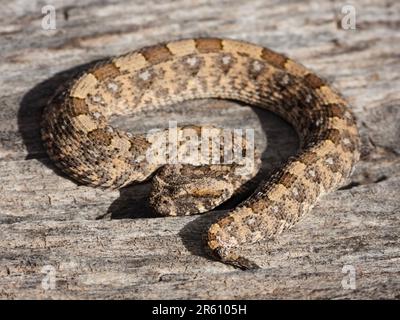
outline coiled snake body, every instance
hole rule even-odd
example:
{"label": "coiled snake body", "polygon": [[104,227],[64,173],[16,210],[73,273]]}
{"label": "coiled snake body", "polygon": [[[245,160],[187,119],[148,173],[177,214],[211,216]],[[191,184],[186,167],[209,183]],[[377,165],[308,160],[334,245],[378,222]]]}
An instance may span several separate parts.
{"label": "coiled snake body", "polygon": [[[293,125],[300,136],[302,147],[297,156],[289,159],[277,172],[258,187],[254,194],[210,227],[207,236],[207,246],[221,261],[243,268],[251,268],[256,266],[236,252],[242,243],[252,243],[264,238],[273,237],[294,224],[302,215],[310,210],[320,196],[341,186],[350,174],[359,157],[359,136],[354,118],[345,100],[321,79],[301,65],[288,58],[269,49],[240,41],[209,38],[176,41],[149,47],[97,64],[57,93],[44,110],[42,128],[42,137],[49,156],[65,172],[80,182],[94,186],[117,188],[149,178],[161,165],[149,162],[144,155],[151,144],[148,136],[131,134],[111,127],[107,122],[111,115],[129,114],[135,111],[168,105],[190,99],[205,98],[218,98],[238,100],[275,112]],[[189,164],[163,167],[155,177],[153,196],[151,201],[156,210],[165,215],[193,214],[210,210],[231,196],[242,182],[255,174],[251,173],[240,181],[226,170],[226,166],[193,166]],[[178,187],[183,185],[184,193]],[[195,131],[200,127],[192,126]]]}

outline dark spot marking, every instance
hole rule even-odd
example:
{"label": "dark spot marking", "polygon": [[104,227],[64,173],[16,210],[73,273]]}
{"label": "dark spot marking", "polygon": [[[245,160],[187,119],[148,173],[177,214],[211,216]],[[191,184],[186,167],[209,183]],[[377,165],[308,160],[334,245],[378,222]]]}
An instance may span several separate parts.
{"label": "dark spot marking", "polygon": [[319,156],[314,152],[305,152],[307,153],[303,153],[299,158],[299,161],[307,166],[312,164],[316,162],[319,158]]}
{"label": "dark spot marking", "polygon": [[339,130],[335,129],[329,129],[323,134],[323,138],[332,141],[335,145],[340,143],[341,139],[341,135]]}
{"label": "dark spot marking", "polygon": [[77,116],[82,114],[86,114],[89,113],[89,110],[87,105],[85,99],[82,99],[74,97],[73,99],[72,97],[72,107],[71,112],[73,116]]}
{"label": "dark spot marking", "polygon": [[202,53],[215,52],[221,51],[222,49],[222,41],[219,39],[214,38],[210,38],[208,39],[196,39],[195,42],[197,50]]}
{"label": "dark spot marking", "polygon": [[98,144],[107,146],[111,144],[112,136],[112,134],[104,129],[102,129],[98,128],[88,133],[88,138],[97,142]]}
{"label": "dark spot marking", "polygon": [[305,75],[304,80],[308,85],[310,87],[313,89],[317,89],[324,85],[325,85],[325,81],[324,81],[320,78],[314,74],[312,73],[308,73],[310,74]]}
{"label": "dark spot marking", "polygon": [[343,119],[346,111],[346,107],[344,105],[335,103],[331,103],[333,104],[329,104],[325,105],[331,117],[337,117]]}
{"label": "dark spot marking", "polygon": [[284,69],[285,67],[286,61],[287,63],[288,58],[278,53],[266,48],[263,48],[261,56],[262,60],[263,59],[273,66],[280,69]]}
{"label": "dark spot marking", "polygon": [[141,50],[141,53],[144,57],[149,63],[154,64],[160,63],[171,59],[173,55],[166,45],[157,45],[159,46],[154,46],[145,48]]}
{"label": "dark spot marking", "polygon": [[325,107],[329,115],[329,117],[337,117],[343,120],[345,120],[347,125],[352,126],[350,125],[355,125],[355,118],[353,114],[347,108],[345,104],[335,103],[329,103],[331,104],[327,104],[323,107]]}
{"label": "dark spot marking", "polygon": [[238,55],[245,58],[249,58],[249,54],[245,52],[237,52]]}
{"label": "dark spot marking", "polygon": [[283,185],[287,188],[290,188],[292,184],[293,184],[297,177],[289,172],[284,172],[280,179],[279,178],[279,183]]}
{"label": "dark spot marking", "polygon": [[108,63],[108,64],[103,65],[95,69],[91,72],[99,81],[101,81],[107,78],[113,78],[121,74],[118,68],[112,63]]}
{"label": "dark spot marking", "polygon": [[129,150],[132,154],[137,155],[142,155],[148,149],[151,144],[143,137],[139,136],[134,136],[129,139],[130,143],[130,147]]}

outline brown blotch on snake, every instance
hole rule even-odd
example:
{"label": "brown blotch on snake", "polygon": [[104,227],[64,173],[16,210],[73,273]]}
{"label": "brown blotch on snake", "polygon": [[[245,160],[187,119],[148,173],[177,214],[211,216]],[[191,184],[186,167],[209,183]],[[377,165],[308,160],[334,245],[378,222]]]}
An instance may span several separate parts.
{"label": "brown blotch on snake", "polygon": [[210,38],[212,39],[196,39],[195,41],[197,50],[201,53],[217,52],[221,50],[222,48],[222,40],[218,39],[214,39]]}
{"label": "brown blotch on snake", "polygon": [[117,188],[154,177],[151,202],[156,210],[163,215],[193,214],[209,211],[232,196],[240,185],[254,176],[258,169],[258,164],[243,176],[232,174],[230,170],[239,167],[239,163],[216,165],[211,169],[206,163],[164,164],[151,161],[144,156],[154,142],[166,136],[164,131],[149,136],[144,134],[133,137],[106,124],[112,114],[127,114],[136,110],[164,106],[190,99],[203,98],[233,99],[267,109],[278,114],[292,124],[299,134],[302,147],[297,156],[284,163],[277,172],[262,183],[250,197],[210,227],[207,236],[207,248],[222,261],[243,269],[258,267],[240,254],[240,246],[275,236],[289,228],[314,206],[321,196],[336,189],[345,183],[359,157],[360,142],[355,120],[344,99],[323,80],[303,66],[272,50],[236,40],[210,38],[177,41],[150,47],[98,64],[58,92],[46,107],[43,114],[42,129],[43,142],[49,155],[65,173],[82,183],[105,188]]}
{"label": "brown blotch on snake", "polygon": [[100,81],[108,78],[112,78],[118,76],[120,73],[119,69],[112,63],[111,63],[100,66],[92,71],[93,75]]}
{"label": "brown blotch on snake", "polygon": [[160,46],[148,47],[146,48],[141,50],[141,53],[148,62],[152,64],[156,64],[171,59],[172,55],[170,51],[166,45],[158,45]]}

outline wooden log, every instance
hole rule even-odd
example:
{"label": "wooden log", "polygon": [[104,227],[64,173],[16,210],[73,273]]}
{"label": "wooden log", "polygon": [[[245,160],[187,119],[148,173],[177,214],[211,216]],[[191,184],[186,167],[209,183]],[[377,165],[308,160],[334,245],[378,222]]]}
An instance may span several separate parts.
{"label": "wooden log", "polygon": [[[190,298],[274,299],[299,298],[400,298],[400,250],[399,239],[400,217],[400,75],[400,33],[400,3],[396,1],[368,0],[356,1],[356,30],[341,29],[343,1],[289,1],[259,0],[205,1],[201,0],[160,2],[155,0],[123,1],[76,0],[52,1],[56,12],[56,30],[43,30],[41,1],[7,1],[0,13],[0,213],[0,299],[29,298],[162,298],[175,299]],[[347,186],[325,197],[310,214],[295,227],[274,241],[265,241],[244,248],[244,254],[264,267],[255,271],[241,271],[209,258],[203,250],[202,238],[209,225],[222,213],[223,209],[200,216],[176,218],[160,218],[151,213],[147,203],[148,183],[116,191],[106,191],[78,185],[56,170],[41,145],[39,126],[42,108],[56,88],[91,61],[164,41],[197,36],[219,36],[250,41],[287,54],[331,81],[349,100],[357,117],[363,143],[362,159]],[[169,119],[184,123],[211,123],[219,126],[255,128],[257,147],[265,149],[260,179],[266,176],[285,159],[296,152],[297,138],[292,128],[273,114],[226,101],[199,100],[137,116],[114,119],[116,125],[136,131],[168,126]],[[355,274],[355,288],[349,280],[349,272]],[[54,275],[55,285],[47,280]]]}

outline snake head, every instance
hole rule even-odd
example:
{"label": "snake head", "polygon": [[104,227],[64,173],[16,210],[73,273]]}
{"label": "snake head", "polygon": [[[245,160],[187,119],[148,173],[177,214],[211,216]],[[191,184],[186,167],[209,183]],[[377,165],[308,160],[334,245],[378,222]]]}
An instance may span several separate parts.
{"label": "snake head", "polygon": [[196,166],[179,164],[181,165],[169,165],[165,166],[157,173],[153,179],[152,191],[150,197],[150,203],[153,209],[159,214],[165,216],[170,216],[189,215],[203,213],[213,209],[230,198],[241,184],[234,172],[234,168],[229,165]]}

